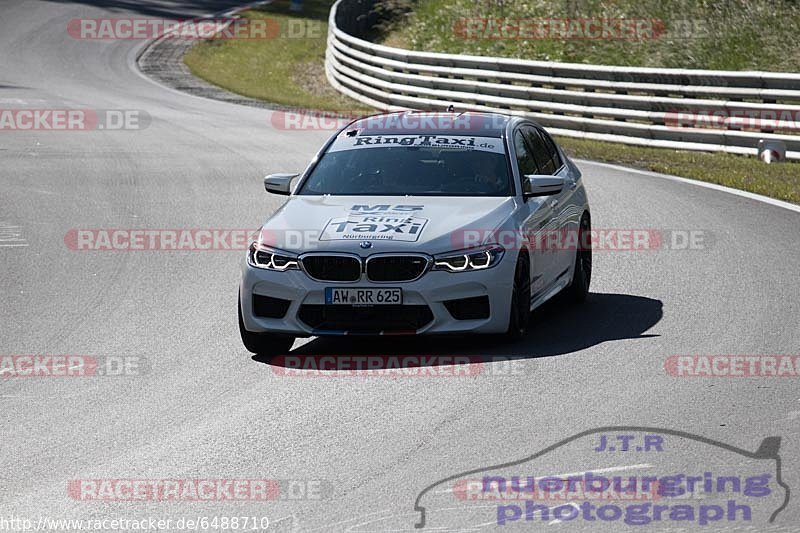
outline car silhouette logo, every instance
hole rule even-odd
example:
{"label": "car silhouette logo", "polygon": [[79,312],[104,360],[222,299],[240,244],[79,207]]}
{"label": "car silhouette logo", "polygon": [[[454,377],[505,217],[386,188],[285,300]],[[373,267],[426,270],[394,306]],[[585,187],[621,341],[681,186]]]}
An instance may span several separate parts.
{"label": "car silhouette logo", "polygon": [[[739,511],[743,520],[773,523],[789,503],[790,489],[782,477],[780,452],[781,436],[767,436],[754,451],[683,431],[654,427],[628,426],[607,426],[580,432],[518,460],[460,472],[428,485],[418,493],[414,505],[417,521],[414,528],[434,530],[446,525],[451,531],[454,522],[464,525],[490,524],[531,528],[536,521],[549,520],[550,514],[561,523],[576,519],[594,503],[606,513],[617,505],[621,511],[613,520],[620,519],[627,524],[650,524],[649,509],[656,509],[655,501],[677,510],[674,520],[696,519],[699,525],[723,519],[725,513],[720,501],[727,504],[728,520],[735,520]],[[700,464],[687,463],[686,471],[693,474],[701,470],[702,476],[677,474],[670,452],[700,459]],[[582,473],[569,466],[575,452],[592,454],[589,461],[593,466]],[[619,472],[618,453],[624,453],[626,457],[647,457],[647,461],[622,467],[624,475]],[[554,474],[551,469],[560,467],[570,474]],[[704,455],[705,450],[713,450],[711,461]],[[655,485],[636,484],[649,478]],[[628,489],[621,488],[622,478],[628,482]],[[646,470],[646,474],[637,474],[638,469]],[[704,484],[695,483],[702,478]]]}

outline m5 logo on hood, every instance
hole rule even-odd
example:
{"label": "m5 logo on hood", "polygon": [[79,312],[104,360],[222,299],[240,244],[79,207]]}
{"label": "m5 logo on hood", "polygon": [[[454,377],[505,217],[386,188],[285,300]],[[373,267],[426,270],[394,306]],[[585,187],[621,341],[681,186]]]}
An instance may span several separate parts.
{"label": "m5 logo on hood", "polygon": [[423,210],[425,206],[419,205],[396,205],[392,206],[388,204],[378,204],[373,206],[369,205],[358,204],[352,206],[350,210],[355,213],[368,213],[411,212]]}
{"label": "m5 logo on hood", "polygon": [[407,216],[394,216],[376,215],[366,216],[350,215],[352,216],[330,219],[320,235],[319,240],[386,240],[412,242],[417,241],[428,221],[426,218]]}

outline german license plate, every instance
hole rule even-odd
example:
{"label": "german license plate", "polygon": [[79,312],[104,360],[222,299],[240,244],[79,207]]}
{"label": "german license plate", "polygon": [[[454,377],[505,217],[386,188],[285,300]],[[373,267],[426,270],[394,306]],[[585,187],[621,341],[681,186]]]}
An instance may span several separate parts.
{"label": "german license plate", "polygon": [[402,304],[402,288],[349,288],[327,287],[325,290],[325,305],[395,305]]}

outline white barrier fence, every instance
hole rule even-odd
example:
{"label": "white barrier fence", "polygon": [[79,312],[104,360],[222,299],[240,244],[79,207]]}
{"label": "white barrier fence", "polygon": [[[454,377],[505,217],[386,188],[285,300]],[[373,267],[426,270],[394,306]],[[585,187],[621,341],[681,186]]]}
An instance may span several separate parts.
{"label": "white barrier fence", "polygon": [[326,65],[327,78],[335,88],[356,100],[382,110],[411,109],[445,109],[451,104],[460,110],[496,111],[527,116],[545,126],[552,134],[647,146],[756,155],[759,141],[780,141],[786,145],[788,159],[800,159],[800,74],[790,73],[721,71],[624,67],[562,63],[411,51],[374,44],[357,36],[364,30],[374,2],[367,0],[338,0],[330,12]]}

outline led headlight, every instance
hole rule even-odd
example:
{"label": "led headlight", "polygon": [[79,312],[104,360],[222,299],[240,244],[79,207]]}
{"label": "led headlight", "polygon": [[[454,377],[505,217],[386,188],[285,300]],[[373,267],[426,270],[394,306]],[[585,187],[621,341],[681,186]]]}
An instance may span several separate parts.
{"label": "led headlight", "polygon": [[299,269],[299,263],[296,255],[279,250],[267,247],[254,241],[250,246],[247,257],[249,265],[253,267],[268,270],[278,271],[295,270]]}
{"label": "led headlight", "polygon": [[452,252],[434,256],[434,265],[433,270],[442,270],[450,272],[459,272],[481,270],[491,268],[500,262],[505,251],[503,247],[497,244],[487,246]]}

